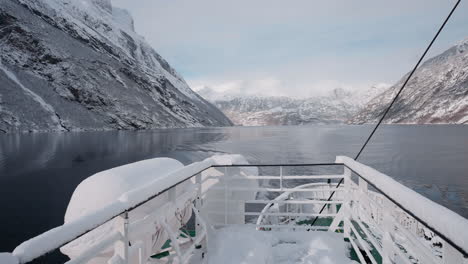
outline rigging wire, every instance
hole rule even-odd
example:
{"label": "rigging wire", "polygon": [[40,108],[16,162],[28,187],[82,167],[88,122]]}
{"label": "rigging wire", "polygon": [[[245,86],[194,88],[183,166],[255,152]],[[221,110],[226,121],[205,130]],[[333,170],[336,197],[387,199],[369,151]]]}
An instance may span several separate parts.
{"label": "rigging wire", "polygon": [[[396,101],[399,97],[401,93],[419,66],[430,49],[435,41],[436,40],[458,6],[462,0],[458,0],[453,7],[433,38],[416,64],[397,93],[389,105],[386,109],[376,125],[368,137],[358,153],[353,160],[357,160],[375,133],[376,131],[383,121],[391,108]],[[333,191],[330,195],[327,201],[330,201],[333,197],[336,191]],[[344,180],[344,178],[342,178],[337,185],[336,188],[340,187]],[[325,203],[318,214],[321,214],[327,205]],[[312,227],[318,219],[317,215],[311,224]]]}

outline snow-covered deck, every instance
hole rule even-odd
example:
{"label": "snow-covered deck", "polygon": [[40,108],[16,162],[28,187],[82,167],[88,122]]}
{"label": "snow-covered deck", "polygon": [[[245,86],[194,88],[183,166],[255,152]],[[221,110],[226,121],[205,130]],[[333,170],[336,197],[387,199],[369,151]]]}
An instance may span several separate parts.
{"label": "snow-covered deck", "polygon": [[254,228],[248,227],[227,227],[214,231],[208,237],[208,263],[238,264],[240,263],[247,264],[269,263],[274,264],[304,264],[308,263],[321,264],[343,264],[356,263],[349,258],[349,250],[341,234],[329,232],[313,231],[291,231],[287,230],[277,231],[259,231]]}

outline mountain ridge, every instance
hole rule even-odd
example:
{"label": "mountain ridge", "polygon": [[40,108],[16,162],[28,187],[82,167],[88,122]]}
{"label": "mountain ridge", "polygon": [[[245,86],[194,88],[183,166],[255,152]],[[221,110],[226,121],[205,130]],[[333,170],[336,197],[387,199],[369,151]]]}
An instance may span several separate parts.
{"label": "mountain ridge", "polygon": [[[417,70],[393,106],[389,111],[384,122],[389,123],[412,124],[468,124],[468,37],[461,41],[442,53],[426,60]],[[407,77],[409,73],[407,73],[398,82],[383,93],[369,102],[363,109],[347,122],[351,124],[376,123],[379,118]]]}
{"label": "mountain ridge", "polygon": [[233,124],[218,109],[191,90],[183,79],[143,38],[134,32],[133,20],[127,11],[112,7],[110,0],[85,0],[81,1],[65,0],[0,0],[0,82],[0,131],[7,132],[89,130],[142,129],[173,127],[223,126]]}
{"label": "mountain ridge", "polygon": [[351,91],[340,87],[332,90],[327,94],[303,99],[278,96],[240,95],[234,92],[227,92],[219,93],[208,87],[204,87],[198,91],[200,95],[217,106],[222,111],[237,125],[250,126],[281,125],[333,124],[343,123],[350,118],[370,99],[379,94],[389,86],[385,84],[377,84],[368,89],[360,92]]}

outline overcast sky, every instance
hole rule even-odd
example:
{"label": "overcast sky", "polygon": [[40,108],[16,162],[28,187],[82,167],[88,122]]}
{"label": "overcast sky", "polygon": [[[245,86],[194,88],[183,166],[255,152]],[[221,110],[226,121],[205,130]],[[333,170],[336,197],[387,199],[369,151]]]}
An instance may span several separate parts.
{"label": "overcast sky", "polygon": [[[195,90],[207,85],[219,91],[236,90],[251,93],[272,95],[311,96],[336,87],[346,87],[362,89],[378,83],[392,84],[410,70],[454,4],[455,0],[340,0],[314,1],[310,0],[113,0],[113,4],[129,10],[134,18],[136,30],[178,71]],[[435,45],[430,55],[438,54],[468,36],[468,1],[463,1]]]}

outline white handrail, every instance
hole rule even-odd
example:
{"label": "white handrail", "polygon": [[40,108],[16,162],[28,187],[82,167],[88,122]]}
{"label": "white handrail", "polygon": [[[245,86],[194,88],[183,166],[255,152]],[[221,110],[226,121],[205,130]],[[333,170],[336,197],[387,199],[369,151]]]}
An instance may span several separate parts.
{"label": "white handrail", "polygon": [[215,165],[228,166],[233,162],[239,159],[240,155],[224,155],[220,157],[215,156],[206,159],[200,162],[196,162],[182,168],[166,176],[155,180],[140,188],[135,189],[124,194],[116,201],[92,213],[58,227],[52,229],[23,243],[16,247],[12,254],[8,254],[11,259],[17,259],[17,263],[26,263],[46,254],[64,245],[86,233],[96,228],[126,211],[131,210],[175,185],[194,176],[194,175]]}
{"label": "white handrail", "polygon": [[390,177],[370,167],[355,161],[348,157],[338,156],[335,162],[344,164],[350,169],[358,174],[369,183],[383,192],[403,209],[409,212],[423,221],[434,231],[438,232],[444,236],[466,252],[468,252],[468,220],[454,212],[428,199],[398,182]]}

